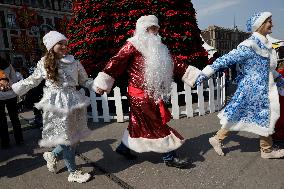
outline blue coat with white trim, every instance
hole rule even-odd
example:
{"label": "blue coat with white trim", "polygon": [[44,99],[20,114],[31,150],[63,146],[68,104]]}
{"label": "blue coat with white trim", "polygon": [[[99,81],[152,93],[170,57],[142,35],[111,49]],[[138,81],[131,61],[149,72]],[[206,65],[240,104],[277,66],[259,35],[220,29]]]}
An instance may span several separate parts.
{"label": "blue coat with white trim", "polygon": [[236,91],[230,102],[228,104],[218,115],[221,124],[223,128],[233,131],[248,131],[263,136],[268,136],[274,133],[274,126],[279,117],[279,101],[277,89],[274,80],[274,75],[277,62],[276,52],[272,48],[272,44],[263,36],[256,32],[254,32],[250,38],[242,42],[238,47],[227,54],[219,58],[211,65],[204,68],[202,72],[208,77],[220,69],[228,67],[235,64],[239,64],[240,68],[240,71],[237,78],[238,82],[238,86]]}

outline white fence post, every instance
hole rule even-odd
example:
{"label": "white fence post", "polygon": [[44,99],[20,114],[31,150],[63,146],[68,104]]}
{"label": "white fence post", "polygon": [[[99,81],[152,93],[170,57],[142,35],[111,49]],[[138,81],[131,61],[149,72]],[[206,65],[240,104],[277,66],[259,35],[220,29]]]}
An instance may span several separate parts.
{"label": "white fence post", "polygon": [[198,105],[199,115],[204,115],[205,113],[204,107],[204,103],[203,88],[203,83],[199,86],[198,84],[197,88],[198,100]]}
{"label": "white fence post", "polygon": [[214,85],[213,80],[211,77],[208,81],[209,89],[209,109],[210,113],[216,112],[215,111],[215,107],[214,92]]}
{"label": "white fence post", "polygon": [[114,90],[114,97],[116,109],[116,115],[117,113],[116,119],[117,117],[117,122],[124,122],[123,110],[122,105],[122,101],[120,89],[119,87],[116,87],[112,90]]}
{"label": "white fence post", "polygon": [[178,98],[177,85],[176,83],[172,83],[171,98],[172,109],[172,113],[173,119],[179,119],[179,113],[180,115],[179,111]]}
{"label": "white fence post", "polygon": [[224,72],[221,78],[222,82],[222,94],[223,98],[222,103],[222,108],[225,104],[226,98],[226,76]]}
{"label": "white fence post", "polygon": [[90,92],[90,96],[92,111],[92,118],[93,122],[99,122],[98,118],[97,103],[97,97],[95,92],[91,91]]}
{"label": "white fence post", "polygon": [[220,82],[219,73],[218,76],[216,79],[216,83],[217,97],[217,110],[220,110],[221,108],[221,100],[220,97],[221,93],[220,89],[221,91]]}
{"label": "white fence post", "polygon": [[186,113],[187,117],[193,117],[193,113],[192,100],[192,94],[191,87],[189,85],[185,84],[184,83],[185,95],[186,109]]}
{"label": "white fence post", "polygon": [[106,93],[102,94],[104,95],[101,95],[102,102],[103,116],[104,122],[110,122],[109,108],[108,103],[108,98]]}
{"label": "white fence post", "polygon": [[[179,119],[180,114],[186,114],[187,117],[193,117],[194,112],[198,112],[199,116],[204,115],[207,110],[211,113],[221,109],[225,102],[225,74],[222,74],[222,78],[218,73],[216,80],[216,86],[214,86],[214,82],[212,78],[208,79],[208,88],[204,89],[202,84],[199,86],[197,86],[197,90],[193,90],[186,84],[184,84],[184,91],[180,92],[177,91],[177,83],[172,83],[171,99],[172,109],[172,113],[173,119]],[[105,92],[101,97],[96,96],[96,93],[91,91],[90,94],[92,110],[92,114],[93,122],[98,122],[99,118],[103,118],[105,122],[110,122],[111,119],[115,119],[119,122],[123,122],[130,117],[124,115],[122,105],[122,99],[127,99],[127,96],[121,96],[120,88],[115,86],[114,91],[114,96],[109,98]],[[185,94],[185,111],[180,111],[178,99],[181,94]],[[108,102],[110,100],[114,100],[115,102],[116,111],[114,116],[110,116]],[[198,109],[193,110],[192,97],[192,93],[197,93],[198,97]],[[101,100],[102,104],[103,115],[99,117],[98,113],[97,100]],[[209,96],[208,106],[205,107],[204,97],[203,92],[208,90]],[[217,93],[216,96],[216,101],[215,98],[215,89]]]}

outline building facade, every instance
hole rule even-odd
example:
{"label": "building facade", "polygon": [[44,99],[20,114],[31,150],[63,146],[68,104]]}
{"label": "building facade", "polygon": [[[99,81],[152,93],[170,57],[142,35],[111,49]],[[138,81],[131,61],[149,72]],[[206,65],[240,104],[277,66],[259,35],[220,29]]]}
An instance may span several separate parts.
{"label": "building facade", "polygon": [[12,63],[16,69],[20,69],[22,67],[29,67],[36,63],[42,55],[45,49],[42,43],[42,38],[44,34],[51,30],[57,30],[64,33],[66,30],[66,26],[71,16],[72,2],[71,0],[0,0],[0,56],[4,57]]}
{"label": "building facade", "polygon": [[209,26],[206,30],[202,30],[201,34],[203,38],[208,44],[216,49],[222,55],[227,53],[233,49],[237,47],[237,45],[246,39],[252,34],[250,33],[238,30],[237,26],[233,29],[230,29],[217,26],[213,25],[215,26]]}

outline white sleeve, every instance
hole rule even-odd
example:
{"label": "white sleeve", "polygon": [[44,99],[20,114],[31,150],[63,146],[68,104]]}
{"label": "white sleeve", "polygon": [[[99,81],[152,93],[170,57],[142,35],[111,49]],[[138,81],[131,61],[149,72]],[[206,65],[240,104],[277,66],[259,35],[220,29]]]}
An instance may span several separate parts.
{"label": "white sleeve", "polygon": [[78,79],[79,85],[83,86],[89,89],[92,89],[93,81],[93,79],[88,77],[88,76],[84,68],[80,62],[78,62]]}
{"label": "white sleeve", "polygon": [[20,96],[25,94],[31,89],[39,85],[44,78],[43,77],[43,73],[45,72],[44,67],[44,65],[43,60],[40,60],[37,65],[37,66],[32,75],[29,76],[29,77],[14,84],[12,86],[13,91],[18,95],[20,95]]}

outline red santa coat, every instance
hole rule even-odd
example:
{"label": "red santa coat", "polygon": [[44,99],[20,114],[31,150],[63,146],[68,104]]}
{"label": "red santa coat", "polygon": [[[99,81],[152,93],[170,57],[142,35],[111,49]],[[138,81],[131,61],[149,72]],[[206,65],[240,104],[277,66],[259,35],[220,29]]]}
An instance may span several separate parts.
{"label": "red santa coat", "polygon": [[[280,116],[277,122],[276,123],[275,128],[275,132],[272,136],[274,140],[283,140],[284,142],[284,96],[282,96],[283,94],[279,94],[280,111]],[[284,70],[278,70],[278,71],[282,76],[283,78],[284,74]],[[280,93],[282,92],[280,90],[284,90],[284,89],[280,89],[279,90]]]}
{"label": "red santa coat", "polygon": [[[128,41],[120,50],[107,64],[103,71],[99,73],[97,78],[95,80],[95,85],[102,89],[106,90],[109,92],[115,79],[121,76],[126,71],[129,77],[128,86],[128,97],[130,109],[130,116],[128,128],[125,131],[122,140],[123,143],[132,150],[139,152],[147,152],[151,151],[161,153],[169,152],[178,148],[184,143],[184,139],[177,131],[170,127],[162,121],[160,104],[156,104],[152,98],[145,94],[143,85],[144,81],[144,66],[145,62],[142,53],[138,51],[132,43]],[[181,63],[174,62],[174,71],[173,75],[180,78],[185,82],[192,86],[193,86],[196,79],[200,72],[197,68]]]}

